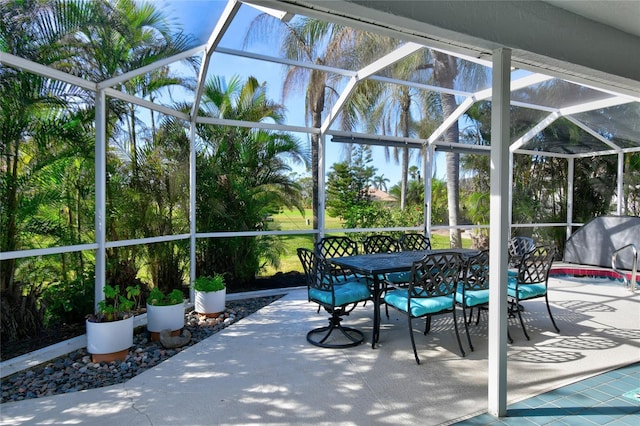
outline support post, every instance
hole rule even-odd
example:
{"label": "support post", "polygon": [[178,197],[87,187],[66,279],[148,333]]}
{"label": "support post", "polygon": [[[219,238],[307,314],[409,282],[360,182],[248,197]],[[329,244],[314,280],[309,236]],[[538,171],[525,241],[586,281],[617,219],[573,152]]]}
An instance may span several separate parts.
{"label": "support post", "polygon": [[94,307],[96,313],[98,310],[98,303],[104,299],[104,288],[106,280],[106,142],[106,96],[104,90],[101,89],[96,91],[95,108],[96,142],[95,143],[95,165],[94,169],[95,179],[95,236],[98,247],[96,251],[95,260]]}
{"label": "support post", "polygon": [[501,418],[506,415],[507,386],[507,266],[508,261],[507,244],[509,237],[509,195],[511,190],[507,176],[509,171],[510,101],[510,75],[511,53],[510,49],[501,48],[493,51],[492,102],[491,126],[492,130],[491,154],[490,191],[490,273],[488,365],[488,413]]}
{"label": "support post", "polygon": [[189,134],[190,144],[189,171],[190,182],[189,185],[189,209],[190,231],[190,266],[189,299],[192,304],[195,300],[195,292],[193,288],[193,284],[196,278],[196,153],[195,148],[196,126],[195,120],[192,120],[190,124],[190,130]]}
{"label": "support post", "polygon": [[623,207],[625,199],[624,188],[623,184],[624,172],[624,153],[619,151],[618,156],[617,183],[618,200],[617,211],[617,215],[620,216],[623,214]]}
{"label": "support post", "polygon": [[325,226],[326,192],[326,172],[325,168],[326,156],[326,135],[321,132],[318,143],[318,162],[319,160],[318,170],[318,230],[314,230],[319,233],[318,237],[318,241],[324,237],[326,225]]}
{"label": "support post", "polygon": [[514,154],[510,149],[509,153],[508,176],[508,182],[509,180],[508,187],[509,188],[508,195],[508,210],[509,232],[509,238],[511,238],[511,233],[513,221],[513,194],[514,162]]}
{"label": "support post", "polygon": [[566,232],[566,239],[568,240],[572,233],[572,220],[573,216],[574,194],[574,181],[575,177],[574,175],[575,159],[572,157],[568,159],[568,173],[567,196],[567,214],[566,219],[567,223]]}
{"label": "support post", "polygon": [[423,219],[424,235],[430,238],[432,223],[432,182],[434,155],[434,146],[430,144],[425,147],[424,154],[425,152],[425,160],[423,163],[424,191],[424,203],[423,212],[424,216]]}

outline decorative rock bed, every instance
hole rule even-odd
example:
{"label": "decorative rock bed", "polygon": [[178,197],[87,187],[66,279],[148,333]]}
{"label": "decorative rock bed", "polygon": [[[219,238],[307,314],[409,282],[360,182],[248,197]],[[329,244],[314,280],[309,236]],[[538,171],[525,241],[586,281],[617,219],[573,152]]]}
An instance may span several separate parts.
{"label": "decorative rock bed", "polygon": [[152,342],[145,330],[137,330],[134,336],[134,345],[129,351],[129,355],[124,362],[93,363],[85,348],[74,351],[49,362],[2,379],[1,384],[1,403],[54,395],[101,387],[125,382],[149,368],[156,366],[184,349],[199,342],[276,300],[282,296],[271,296],[227,302],[224,314],[216,318],[205,318],[192,311],[185,314],[185,329],[191,333],[191,339],[184,347],[169,349],[164,348],[160,342]]}

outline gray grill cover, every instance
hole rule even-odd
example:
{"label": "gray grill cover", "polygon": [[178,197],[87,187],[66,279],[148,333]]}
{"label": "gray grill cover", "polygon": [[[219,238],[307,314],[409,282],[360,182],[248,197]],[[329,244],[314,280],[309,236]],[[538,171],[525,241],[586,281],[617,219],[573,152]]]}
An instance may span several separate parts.
{"label": "gray grill cover", "polygon": [[[612,268],[611,259],[614,251],[629,244],[635,244],[636,248],[640,251],[640,217],[626,216],[603,216],[591,220],[578,229],[566,242],[564,253],[564,262]],[[631,270],[633,258],[631,249],[627,249],[619,253],[616,266],[623,269]]]}

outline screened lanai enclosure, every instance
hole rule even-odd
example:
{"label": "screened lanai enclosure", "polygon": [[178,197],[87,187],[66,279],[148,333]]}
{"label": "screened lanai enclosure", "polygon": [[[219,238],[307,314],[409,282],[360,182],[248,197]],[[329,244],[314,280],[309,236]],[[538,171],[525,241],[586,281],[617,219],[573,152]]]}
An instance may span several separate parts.
{"label": "screened lanai enclosure", "polygon": [[[259,1],[172,1],[148,3],[123,1],[5,1],[0,6],[0,118],[2,338],[24,336],[47,321],[80,319],[102,298],[104,285],[138,282],[150,287],[187,288],[197,276],[224,272],[231,289],[243,290],[258,276],[301,269],[284,259],[295,257],[295,246],[309,246],[326,234],[347,233],[357,238],[372,232],[402,233],[409,231],[443,235],[445,246],[478,245],[492,249],[492,281],[506,275],[506,242],[511,235],[529,235],[561,247],[580,225],[599,215],[639,215],[640,209],[640,78],[627,69],[638,69],[638,36],[618,28],[576,43],[576,54],[559,55],[547,37],[567,35],[559,22],[570,18],[578,34],[591,34],[593,22],[554,2],[426,2],[387,2]],[[549,51],[518,37],[516,16],[529,16],[531,29]],[[610,71],[597,66],[619,52],[612,64],[628,61],[629,68]],[[486,17],[500,35],[487,34],[478,20]],[[594,58],[579,62],[586,43],[591,43]],[[373,189],[389,196],[383,203],[370,196]],[[607,47],[608,40],[619,40],[616,49]]]}

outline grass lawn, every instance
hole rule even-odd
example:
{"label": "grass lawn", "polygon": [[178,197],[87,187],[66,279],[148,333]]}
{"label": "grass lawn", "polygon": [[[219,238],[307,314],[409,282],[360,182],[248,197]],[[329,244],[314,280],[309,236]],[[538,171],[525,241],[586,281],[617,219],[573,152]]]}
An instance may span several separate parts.
{"label": "grass lawn", "polygon": [[[280,267],[276,269],[272,267],[268,267],[262,272],[261,276],[271,276],[278,272],[286,273],[292,271],[302,272],[302,268],[297,257],[296,248],[301,247],[313,249],[313,235],[289,235],[280,237],[284,247],[284,252],[280,260]],[[312,209],[306,209],[304,218],[297,210],[293,211],[285,211],[273,216],[273,225],[281,230],[312,230]],[[448,232],[438,232],[431,235],[432,248],[449,248],[449,243]],[[326,216],[326,228],[337,229],[341,228],[341,221],[337,218],[333,218]],[[463,247],[471,247],[471,240],[463,238]]]}

